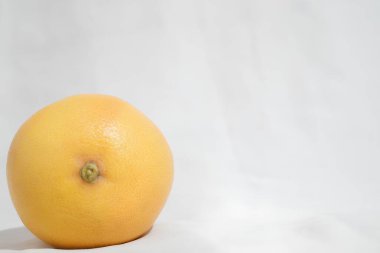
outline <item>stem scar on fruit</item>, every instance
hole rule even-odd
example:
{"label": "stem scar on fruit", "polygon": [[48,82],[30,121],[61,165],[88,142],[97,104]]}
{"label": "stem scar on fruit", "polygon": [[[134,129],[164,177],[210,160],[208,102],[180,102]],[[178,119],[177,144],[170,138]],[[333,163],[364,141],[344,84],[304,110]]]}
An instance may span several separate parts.
{"label": "stem scar on fruit", "polygon": [[80,173],[81,177],[85,182],[90,183],[94,183],[99,176],[100,174],[99,168],[95,162],[88,162],[81,168]]}

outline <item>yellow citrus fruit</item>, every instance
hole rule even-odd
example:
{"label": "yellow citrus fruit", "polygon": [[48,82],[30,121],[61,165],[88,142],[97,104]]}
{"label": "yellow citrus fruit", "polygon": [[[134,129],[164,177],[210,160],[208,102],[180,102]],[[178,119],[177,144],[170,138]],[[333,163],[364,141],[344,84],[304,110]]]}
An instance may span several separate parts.
{"label": "yellow citrus fruit", "polygon": [[37,237],[57,248],[88,248],[118,244],[138,238],[150,230],[165,202],[171,187],[173,175],[173,166],[171,152],[165,139],[156,126],[140,112],[129,104],[115,97],[104,95],[77,95],[61,100],[46,107],[36,113],[22,125],[13,140],[8,155],[7,170],[8,184],[13,202],[22,221]]}

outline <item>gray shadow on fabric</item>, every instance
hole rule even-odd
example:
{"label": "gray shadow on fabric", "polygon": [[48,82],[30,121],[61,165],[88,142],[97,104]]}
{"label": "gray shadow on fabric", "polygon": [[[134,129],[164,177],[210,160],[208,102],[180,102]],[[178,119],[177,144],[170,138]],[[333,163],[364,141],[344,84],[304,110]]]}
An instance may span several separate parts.
{"label": "gray shadow on fabric", "polygon": [[123,245],[117,245],[115,250],[125,251],[130,253],[151,252],[157,252],[157,248],[161,252],[180,252],[184,253],[191,252],[205,252],[212,253],[221,252],[220,248],[216,248],[216,245],[208,240],[210,239],[196,232],[203,229],[192,224],[170,223],[160,223],[152,227],[153,228],[150,233],[139,239]]}
{"label": "gray shadow on fabric", "polygon": [[[89,249],[85,249],[86,252],[110,252],[114,250],[119,252],[142,253],[157,252],[157,248],[161,252],[205,252],[212,253],[221,252],[217,248],[204,237],[195,232],[201,228],[194,228],[190,225],[186,225],[165,223],[161,223],[153,228],[148,234],[136,240],[127,243],[105,247]],[[53,248],[41,241],[28,230],[24,227],[19,227],[0,231],[0,252],[3,250],[13,250],[17,251],[27,250],[46,251],[43,249],[51,249]],[[78,252],[82,252],[80,249]]]}
{"label": "gray shadow on fabric", "polygon": [[51,248],[50,246],[44,243],[37,238],[29,231],[24,227],[16,227],[18,228],[13,228],[0,231],[0,250],[17,250],[38,249]]}

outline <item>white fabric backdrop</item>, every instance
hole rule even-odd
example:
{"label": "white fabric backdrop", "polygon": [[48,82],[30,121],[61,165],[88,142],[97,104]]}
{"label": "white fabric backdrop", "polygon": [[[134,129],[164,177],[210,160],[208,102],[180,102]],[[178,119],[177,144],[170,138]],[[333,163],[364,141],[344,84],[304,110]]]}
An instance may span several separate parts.
{"label": "white fabric backdrop", "polygon": [[21,123],[37,110],[47,104],[72,94],[83,93],[104,93],[118,96],[137,106],[160,127],[168,139],[175,157],[175,182],[169,201],[151,233],[142,239],[123,245],[93,250],[100,252],[238,252],[380,252],[380,132],[380,46],[380,1],[309,0],[159,1],[150,0],[114,1],[0,0],[0,160],[0,251],[27,249],[37,252],[46,247],[23,228],[10,200],[6,183],[6,154],[12,138]]}

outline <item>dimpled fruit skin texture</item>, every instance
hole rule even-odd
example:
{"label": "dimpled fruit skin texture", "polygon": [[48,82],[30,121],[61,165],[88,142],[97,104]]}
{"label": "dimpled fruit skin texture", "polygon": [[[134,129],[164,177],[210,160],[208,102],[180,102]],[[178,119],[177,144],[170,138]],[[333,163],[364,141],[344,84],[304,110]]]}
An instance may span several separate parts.
{"label": "dimpled fruit skin texture", "polygon": [[[149,231],[163,206],[170,191],[173,175],[172,155],[165,139],[156,126],[140,112],[127,103],[115,97],[104,95],[77,95],[61,100],[46,107],[39,111],[23,124],[17,133],[11,145],[8,156],[7,170],[8,184],[13,202],[22,221],[37,237],[57,248],[88,248],[118,244],[138,238]],[[80,169],[89,161],[95,162],[100,170],[100,175],[94,183],[87,183],[80,177]]]}

